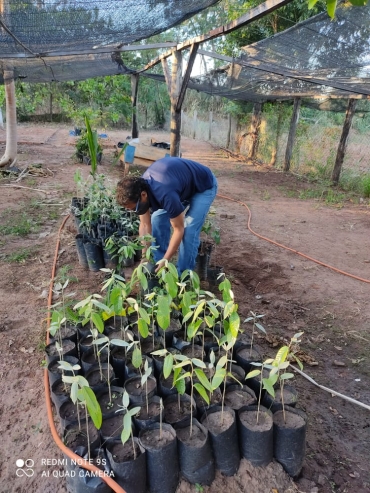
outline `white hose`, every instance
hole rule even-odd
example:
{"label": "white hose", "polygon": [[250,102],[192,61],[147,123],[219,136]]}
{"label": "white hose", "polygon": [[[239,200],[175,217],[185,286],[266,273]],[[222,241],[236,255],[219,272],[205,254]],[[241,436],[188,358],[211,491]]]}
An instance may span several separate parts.
{"label": "white hose", "polygon": [[333,395],[340,397],[354,404],[356,404],[368,410],[370,410],[370,406],[356,400],[352,398],[339,393],[326,387],[321,385],[316,382],[310,377],[302,371],[297,368],[294,367],[293,368],[291,364],[290,367],[316,386],[332,394]]}

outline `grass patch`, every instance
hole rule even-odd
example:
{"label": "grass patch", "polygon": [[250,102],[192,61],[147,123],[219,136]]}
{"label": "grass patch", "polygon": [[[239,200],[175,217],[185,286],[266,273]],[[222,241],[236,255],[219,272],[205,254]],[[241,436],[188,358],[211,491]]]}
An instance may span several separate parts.
{"label": "grass patch", "polygon": [[73,271],[73,267],[67,264],[59,268],[58,271],[56,278],[56,282],[60,282],[63,286],[64,284],[68,279],[71,282],[78,282],[78,278],[76,276],[70,275],[70,271]]}
{"label": "grass patch", "polygon": [[10,254],[5,256],[4,260],[7,262],[12,263],[24,263],[31,257],[35,254],[35,252],[28,248],[25,248],[18,250]]}
{"label": "grass patch", "polygon": [[0,225],[0,234],[5,235],[26,236],[31,233],[37,231],[38,227],[37,223],[24,212],[17,213],[13,210],[7,209],[2,215],[0,219],[5,219],[4,223]]}
{"label": "grass patch", "polygon": [[60,216],[60,204],[53,204],[45,203],[45,204],[34,198],[29,201],[21,203],[19,209],[7,209],[2,212],[0,216],[0,236],[6,236],[10,235],[23,237],[39,231],[41,225],[46,223],[51,220],[57,220]]}

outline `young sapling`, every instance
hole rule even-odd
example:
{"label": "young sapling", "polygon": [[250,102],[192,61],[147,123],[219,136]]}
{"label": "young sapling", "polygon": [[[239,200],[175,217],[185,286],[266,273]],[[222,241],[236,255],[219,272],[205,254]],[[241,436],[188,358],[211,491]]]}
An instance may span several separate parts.
{"label": "young sapling", "polygon": [[[295,356],[292,346],[301,342],[300,338],[303,334],[303,332],[299,332],[294,335],[291,339],[289,345],[283,347],[279,349],[272,363],[272,368],[270,371],[270,377],[278,374],[278,378],[280,386],[281,401],[283,414],[284,422],[286,422],[286,418],[284,398],[284,387],[285,381],[294,378],[294,374],[289,372],[282,373],[282,371],[286,370],[291,364],[289,360],[294,359],[302,371],[303,366],[300,360]],[[276,396],[274,392],[273,397]]]}
{"label": "young sapling", "polygon": [[[70,395],[72,402],[78,406],[78,402],[85,407],[88,454],[90,460],[90,443],[88,421],[89,414],[96,428],[100,430],[102,423],[102,414],[100,406],[93,391],[89,386],[89,384],[85,378],[80,375],[67,376],[65,375],[62,377],[64,382],[71,385]],[[63,363],[66,370],[68,364],[69,365],[68,369],[73,372],[73,367],[66,362]]]}
{"label": "young sapling", "polygon": [[245,319],[243,323],[253,322],[252,331],[251,341],[250,352],[250,357],[252,354],[254,340],[254,336],[256,331],[256,328],[265,334],[266,334],[266,330],[265,329],[259,321],[260,319],[264,317],[264,315],[257,315],[259,314],[252,312],[254,311],[250,311],[251,315],[251,316]]}
{"label": "young sapling", "polygon": [[136,451],[133,434],[132,417],[136,415],[140,411],[140,407],[135,407],[129,410],[129,396],[126,390],[125,390],[122,397],[122,407],[124,411],[123,424],[123,428],[121,434],[121,440],[123,445],[128,441],[131,435],[133,449],[134,461],[136,458]]}

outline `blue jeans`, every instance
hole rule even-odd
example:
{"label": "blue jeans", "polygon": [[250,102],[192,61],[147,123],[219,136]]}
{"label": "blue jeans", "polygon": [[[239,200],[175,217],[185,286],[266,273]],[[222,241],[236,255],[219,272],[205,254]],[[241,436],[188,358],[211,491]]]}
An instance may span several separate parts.
{"label": "blue jeans", "polygon": [[[200,233],[205,220],[211,205],[217,193],[218,186],[216,177],[213,175],[213,187],[201,193],[197,193],[189,199],[189,208],[186,213],[184,223],[185,228],[183,238],[179,247],[177,269],[180,275],[186,269],[194,270],[200,242]],[[159,209],[153,213],[151,217],[152,229],[152,235],[155,239],[152,246],[160,246],[153,253],[155,263],[163,258],[167,250],[171,235],[171,228],[169,214],[163,209]]]}

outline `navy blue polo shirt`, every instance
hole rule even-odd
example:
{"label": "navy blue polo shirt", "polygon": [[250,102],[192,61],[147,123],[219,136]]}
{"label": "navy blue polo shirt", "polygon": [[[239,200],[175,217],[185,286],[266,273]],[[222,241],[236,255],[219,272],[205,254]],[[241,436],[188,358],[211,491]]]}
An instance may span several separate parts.
{"label": "navy blue polo shirt", "polygon": [[162,208],[167,211],[171,219],[177,217],[184,211],[185,207],[182,203],[189,200],[194,194],[203,192],[213,187],[213,174],[210,169],[205,166],[193,161],[176,157],[165,157],[153,163],[142,176],[149,186],[148,192],[150,205],[152,212]]}

